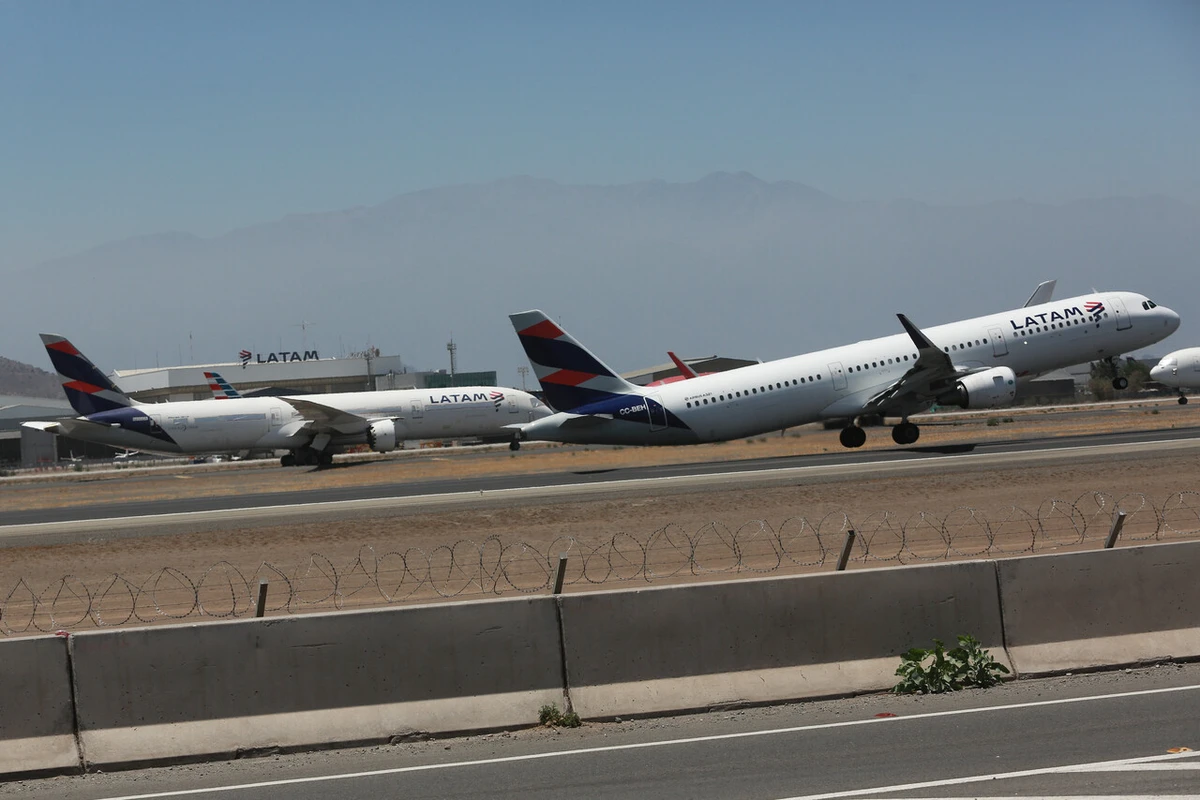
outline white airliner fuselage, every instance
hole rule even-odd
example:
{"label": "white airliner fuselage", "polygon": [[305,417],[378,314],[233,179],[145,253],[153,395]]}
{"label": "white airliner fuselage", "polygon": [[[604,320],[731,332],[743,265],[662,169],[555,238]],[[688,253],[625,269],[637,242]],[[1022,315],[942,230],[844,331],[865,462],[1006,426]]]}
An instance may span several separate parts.
{"label": "white airliner fuselage", "polygon": [[[848,447],[860,446],[865,437],[853,421],[867,413],[902,418],[892,434],[900,444],[917,440],[916,428],[906,418],[943,402],[972,408],[1008,406],[1015,398],[1015,380],[1027,380],[1058,368],[1128,353],[1160,341],[1179,327],[1178,315],[1134,292],[1108,292],[1080,296],[805,354],[640,390],[640,397],[616,387],[607,398],[521,426],[521,438],[583,443],[666,445],[724,441],[823,420],[847,420],[842,442]],[[574,378],[573,387],[616,386],[601,370],[603,365],[539,312],[526,312],[512,317],[551,405],[558,375],[582,375],[588,362],[593,379]],[[587,356],[564,354],[567,340]]]}
{"label": "white airliner fuselage", "polygon": [[1188,400],[1184,392],[1188,389],[1200,389],[1200,346],[1175,351],[1162,358],[1150,372],[1151,378],[1165,385],[1179,390],[1179,404],[1186,404]]}
{"label": "white airliner fuselage", "polygon": [[458,387],[450,389],[398,390],[283,397],[242,398],[141,404],[80,417],[37,425],[71,437],[119,447],[163,453],[211,453],[283,449],[297,451],[315,444],[315,450],[365,443],[382,452],[401,446],[405,439],[442,439],[459,437],[512,438],[511,424],[534,420],[551,412],[533,396],[517,390],[488,387]]}

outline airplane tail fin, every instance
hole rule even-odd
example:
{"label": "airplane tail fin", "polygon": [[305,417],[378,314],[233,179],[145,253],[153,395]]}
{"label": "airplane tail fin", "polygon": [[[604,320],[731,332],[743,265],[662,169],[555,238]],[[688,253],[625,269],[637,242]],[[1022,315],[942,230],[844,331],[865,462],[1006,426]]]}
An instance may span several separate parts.
{"label": "airplane tail fin", "polygon": [[213,393],[214,400],[240,398],[240,393],[225,379],[219,374],[215,372],[205,372],[204,375],[209,382],[209,387]]}
{"label": "airplane tail fin", "polygon": [[668,355],[676,367],[683,379],[692,379],[696,377],[696,373],[681,359],[672,351],[668,351]]}
{"label": "airplane tail fin", "polygon": [[618,395],[643,393],[642,388],[630,383],[621,377],[538,309],[510,315],[511,320],[542,389],[547,403],[557,411],[570,411]]}
{"label": "airplane tail fin", "polygon": [[104,375],[96,366],[64,337],[50,334],[40,334],[41,339],[58,374],[63,378],[63,389],[70,403],[77,413],[84,416],[134,405],[133,401]]}

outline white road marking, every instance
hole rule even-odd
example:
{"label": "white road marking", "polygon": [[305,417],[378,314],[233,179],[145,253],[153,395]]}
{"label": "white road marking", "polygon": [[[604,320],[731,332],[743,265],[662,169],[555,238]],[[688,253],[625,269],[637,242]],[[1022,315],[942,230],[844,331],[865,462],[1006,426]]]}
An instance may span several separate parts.
{"label": "white road marking", "polygon": [[209,521],[228,523],[258,518],[283,518],[307,516],[322,512],[386,510],[408,507],[430,507],[453,506],[511,499],[538,499],[593,496],[623,491],[649,490],[668,484],[679,487],[767,485],[792,482],[816,474],[828,476],[901,473],[933,467],[996,466],[1014,462],[1051,462],[1105,454],[1115,449],[1127,451],[1133,448],[1159,453],[1196,449],[1200,438],[1149,442],[1132,442],[998,453],[971,453],[936,456],[900,461],[871,461],[832,465],[823,464],[779,469],[747,470],[695,475],[679,475],[585,483],[378,498],[367,498],[212,510],[8,525],[0,527],[0,538],[36,534],[78,532],[120,528],[141,528],[186,521],[195,523]]}
{"label": "white road marking", "polygon": [[[1069,773],[1108,771],[1121,767],[1200,756],[1200,752],[1187,752],[1112,761],[1087,763],[991,774],[878,787],[867,789],[787,797],[779,800],[832,800],[836,798],[866,797],[874,795],[1009,779]],[[1177,798],[1181,795],[1170,795]]]}
{"label": "white road marking", "polygon": [[[102,798],[99,800],[141,800],[223,793],[262,788],[357,779],[400,774],[504,764],[614,752],[713,742],[877,724],[894,724],[908,721],[1102,701],[1200,690],[1198,684],[1185,686],[972,708],[893,717],[864,719],[764,730],[558,751],[466,761],[427,764],[375,770],[211,787]],[[1112,766],[1200,756],[1200,751],[1148,757],[1141,759],[1126,759],[1081,765],[1068,765],[1008,774],[1003,777],[1049,774],[1092,767]],[[905,790],[904,786],[896,786],[793,798],[786,800],[816,800],[820,798],[850,797]],[[997,777],[989,775],[910,785],[914,788],[920,788],[988,780]]]}

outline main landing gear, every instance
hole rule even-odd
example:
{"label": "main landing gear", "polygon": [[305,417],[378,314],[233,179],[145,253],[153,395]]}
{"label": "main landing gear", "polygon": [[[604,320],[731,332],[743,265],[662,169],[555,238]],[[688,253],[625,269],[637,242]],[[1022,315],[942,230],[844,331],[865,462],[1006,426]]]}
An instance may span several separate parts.
{"label": "main landing gear", "polygon": [[1181,405],[1185,405],[1188,403],[1188,399],[1181,389],[1180,395],[1177,402]]}
{"label": "main landing gear", "polygon": [[[1117,390],[1124,390],[1128,388],[1129,382],[1127,378],[1118,374],[1116,374],[1112,381],[1112,387]],[[1114,372],[1119,369],[1116,356],[1111,356],[1105,359],[1109,364],[1113,365]]]}
{"label": "main landing gear", "polygon": [[[919,427],[907,420],[903,420],[892,428],[892,438],[898,445],[907,445],[915,443],[919,437]],[[840,443],[847,448],[859,448],[866,442],[866,434],[862,427],[852,423],[843,428],[839,436]]]}
{"label": "main landing gear", "polygon": [[307,446],[298,449],[281,457],[280,461],[282,467],[305,466],[330,466],[333,462],[333,453],[328,451],[319,451]]}
{"label": "main landing gear", "polygon": [[842,446],[849,448],[857,448],[862,446],[866,440],[866,433],[862,428],[854,424],[851,424],[843,428],[839,436],[839,440]]}
{"label": "main landing gear", "polygon": [[903,420],[892,428],[892,437],[896,444],[903,445],[913,444],[918,440],[920,432],[918,426],[906,420]]}
{"label": "main landing gear", "polygon": [[517,451],[521,448],[520,440],[514,439],[509,443],[509,447],[511,451]]}

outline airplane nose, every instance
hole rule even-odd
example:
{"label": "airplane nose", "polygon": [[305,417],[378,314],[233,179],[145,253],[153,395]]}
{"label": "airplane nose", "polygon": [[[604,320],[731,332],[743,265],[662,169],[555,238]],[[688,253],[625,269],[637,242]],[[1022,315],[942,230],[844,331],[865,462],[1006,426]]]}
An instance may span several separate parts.
{"label": "airplane nose", "polygon": [[1171,309],[1160,306],[1158,307],[1164,312],[1165,318],[1164,322],[1167,328],[1172,332],[1173,332],[1179,328],[1181,321],[1179,315]]}

